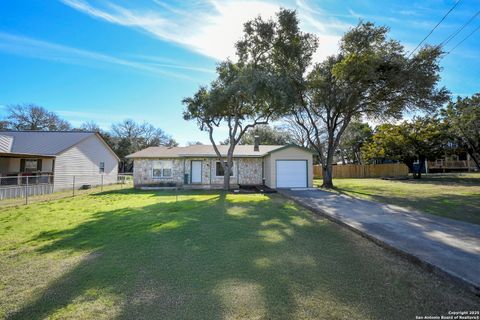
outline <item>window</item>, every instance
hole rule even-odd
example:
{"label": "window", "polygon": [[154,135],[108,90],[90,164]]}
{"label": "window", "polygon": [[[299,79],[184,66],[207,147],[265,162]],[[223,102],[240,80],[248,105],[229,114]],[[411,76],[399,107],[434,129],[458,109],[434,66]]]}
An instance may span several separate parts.
{"label": "window", "polygon": [[153,177],[156,178],[161,178],[162,176],[162,170],[160,169],[153,169]]}
{"label": "window", "polygon": [[25,159],[25,172],[32,172],[37,171],[38,166],[37,168],[38,162],[37,164],[37,159]]}
{"label": "window", "polygon": [[[225,175],[223,167],[220,161],[217,161],[216,164],[215,171],[216,169],[215,174],[218,177],[223,177]],[[235,168],[235,162],[233,162],[233,167],[231,169],[230,176],[234,176]]]}
{"label": "window", "polygon": [[105,162],[100,162],[99,165],[99,173],[104,173],[105,171]]}
{"label": "window", "polygon": [[152,169],[152,177],[155,178],[171,178],[172,176],[173,171],[172,169],[173,165],[172,161],[168,160],[158,160],[153,162]]}
{"label": "window", "polygon": [[164,168],[162,172],[163,177],[171,177],[172,175],[172,169],[168,168]]}

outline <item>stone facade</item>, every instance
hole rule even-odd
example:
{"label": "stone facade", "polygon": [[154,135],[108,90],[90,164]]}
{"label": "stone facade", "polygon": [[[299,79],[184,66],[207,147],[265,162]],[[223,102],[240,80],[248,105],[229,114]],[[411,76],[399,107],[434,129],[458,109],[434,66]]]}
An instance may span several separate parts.
{"label": "stone facade", "polygon": [[[134,182],[134,186],[138,187],[164,183],[175,183],[180,185],[183,184],[184,164],[184,159],[144,159],[138,158],[140,159],[134,159],[134,170],[133,174]],[[153,178],[153,165],[155,160],[171,160],[173,165],[172,168],[172,174],[170,178]]]}
{"label": "stone facade", "polygon": [[238,176],[239,184],[250,185],[263,185],[263,158],[240,158],[238,161]]}
{"label": "stone facade", "polygon": [[[188,174],[188,178],[191,179],[191,161],[198,160],[202,161],[202,180],[201,184],[196,184],[200,187],[219,186],[223,185],[223,176],[216,176],[216,163],[218,160],[214,158],[173,158],[169,159],[137,158],[134,161],[134,185],[138,187],[166,183],[174,183],[178,185],[184,185],[185,175]],[[239,184],[252,185],[261,185],[263,182],[263,158],[234,158],[234,175],[230,178],[230,183],[233,187]],[[172,161],[172,177],[164,178],[153,177],[154,162],[161,160]],[[193,187],[196,185],[190,185]]]}

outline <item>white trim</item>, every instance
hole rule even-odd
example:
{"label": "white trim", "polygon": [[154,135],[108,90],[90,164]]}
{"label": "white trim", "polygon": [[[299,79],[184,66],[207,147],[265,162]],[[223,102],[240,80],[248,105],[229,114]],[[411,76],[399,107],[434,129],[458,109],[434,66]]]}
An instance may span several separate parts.
{"label": "white trim", "polygon": [[[173,176],[173,161],[171,160],[155,160],[157,161],[153,161],[151,171],[152,179],[171,179]],[[164,172],[165,168],[170,170],[170,175],[166,176],[165,174],[164,176]],[[160,174],[161,175],[156,175],[154,174],[155,170],[159,170]]]}
{"label": "white trim", "polygon": [[[223,175],[217,175],[217,163],[219,163],[222,161],[220,160],[216,160],[215,163],[214,169],[214,173],[216,178],[222,178],[225,176]],[[233,160],[232,175],[229,177],[236,177],[235,172],[237,167],[236,162],[237,161]],[[225,160],[224,162],[226,162]]]}

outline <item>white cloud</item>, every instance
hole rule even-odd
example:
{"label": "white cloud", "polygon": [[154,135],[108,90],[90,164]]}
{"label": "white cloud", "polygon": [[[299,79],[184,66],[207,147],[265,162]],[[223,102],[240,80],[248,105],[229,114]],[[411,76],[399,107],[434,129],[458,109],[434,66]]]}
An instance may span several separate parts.
{"label": "white cloud", "polygon": [[[191,78],[181,73],[164,70],[167,69],[179,69],[194,70],[197,68],[178,64],[169,64],[165,63],[161,64],[147,63],[124,59],[100,53],[76,48],[39,40],[27,37],[6,33],[0,31],[0,51],[12,54],[34,58],[49,60],[70,64],[84,65],[101,67],[107,65],[115,65],[125,67],[158,76],[164,76],[191,79]],[[205,72],[207,70],[201,70],[198,67],[196,71]]]}
{"label": "white cloud", "polygon": [[212,63],[212,68],[208,68],[191,66],[185,65],[177,64],[170,59],[156,56],[142,55],[133,55],[137,60],[150,65],[168,68],[185,70],[201,72],[201,73],[214,74],[216,69]]}
{"label": "white cloud", "polygon": [[[83,111],[61,110],[56,110],[55,112],[62,117],[66,119],[74,125],[78,127],[82,124],[87,122],[94,121],[102,129],[107,131],[111,129],[111,124],[122,121],[125,119],[132,119],[138,122],[143,122],[146,120],[141,116],[136,113],[129,114],[109,113],[93,112]],[[78,110],[84,108],[74,108]]]}
{"label": "white cloud", "polygon": [[[59,0],[72,8],[98,19],[127,27],[134,28],[160,39],[181,45],[201,54],[219,60],[234,56],[235,52],[234,44],[241,36],[245,22],[260,15],[265,18],[273,17],[282,6],[296,9],[299,15],[303,29],[317,34],[320,40],[320,46],[316,56],[318,60],[337,51],[339,35],[348,29],[349,25],[342,22],[305,0],[298,0],[294,3],[263,0],[203,0],[188,2],[188,8],[174,7],[159,0],[152,0],[147,4],[143,3],[143,7],[129,8],[108,1],[90,0]],[[134,3],[139,6],[139,2]]]}

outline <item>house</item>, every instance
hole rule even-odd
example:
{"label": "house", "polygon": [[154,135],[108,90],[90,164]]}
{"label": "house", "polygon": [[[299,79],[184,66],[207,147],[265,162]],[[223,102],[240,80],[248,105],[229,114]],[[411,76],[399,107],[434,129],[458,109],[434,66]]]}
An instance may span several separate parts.
{"label": "house", "polygon": [[[149,147],[126,157],[134,159],[134,186],[139,187],[153,185],[165,185],[172,184],[195,188],[217,188],[222,187],[224,176],[224,171],[220,161],[211,145],[194,145],[185,147]],[[235,147],[233,170],[230,182],[232,188],[241,185],[265,185],[271,188],[313,187],[313,165],[312,152],[302,147],[291,145],[239,145]],[[226,156],[228,145],[220,145],[218,148],[222,156]]]}
{"label": "house", "polygon": [[476,165],[474,161],[468,153],[457,149],[456,153],[449,155],[444,155],[443,157],[435,159],[434,161],[428,161],[426,165],[428,172],[432,173],[447,172],[465,172],[478,171],[478,167]]}
{"label": "house", "polygon": [[[24,185],[29,182],[30,187],[38,186],[39,193],[46,193],[52,192],[64,189],[79,188],[86,185],[95,185],[113,183],[117,181],[119,159],[98,133],[94,132],[64,131],[0,131],[0,189],[8,187]],[[33,190],[34,195],[38,193]]]}

